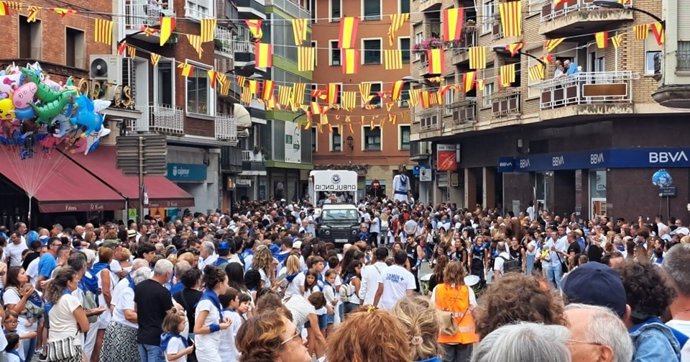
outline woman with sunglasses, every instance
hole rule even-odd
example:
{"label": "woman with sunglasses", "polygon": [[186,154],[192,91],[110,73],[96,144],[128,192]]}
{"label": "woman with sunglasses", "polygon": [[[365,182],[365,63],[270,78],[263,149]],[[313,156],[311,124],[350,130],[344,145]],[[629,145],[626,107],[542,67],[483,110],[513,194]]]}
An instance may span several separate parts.
{"label": "woman with sunglasses", "polygon": [[241,326],[236,337],[237,350],[241,353],[239,362],[272,362],[276,361],[291,362],[312,362],[311,357],[299,331],[294,324],[281,313],[263,313],[259,315],[249,319]]}

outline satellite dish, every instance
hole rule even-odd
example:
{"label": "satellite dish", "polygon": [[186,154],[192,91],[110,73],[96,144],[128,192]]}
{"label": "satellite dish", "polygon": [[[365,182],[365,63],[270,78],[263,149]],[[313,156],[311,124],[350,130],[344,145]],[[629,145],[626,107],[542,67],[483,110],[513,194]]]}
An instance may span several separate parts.
{"label": "satellite dish", "polygon": [[234,104],[233,109],[233,113],[235,120],[237,128],[250,128],[252,125],[251,117],[248,110],[240,104]]}
{"label": "satellite dish", "polygon": [[107,61],[101,58],[97,58],[92,61],[90,71],[92,78],[102,78],[107,76],[108,72],[108,66]]}

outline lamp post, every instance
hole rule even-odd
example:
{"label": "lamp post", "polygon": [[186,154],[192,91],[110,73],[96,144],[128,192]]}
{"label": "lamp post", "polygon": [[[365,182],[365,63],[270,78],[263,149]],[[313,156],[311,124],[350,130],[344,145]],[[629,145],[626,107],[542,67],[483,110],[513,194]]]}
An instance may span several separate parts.
{"label": "lamp post", "polygon": [[665,30],[665,21],[658,16],[654,14],[643,9],[638,8],[631,6],[627,7],[623,4],[616,1],[606,0],[594,0],[593,4],[602,8],[613,9],[618,9],[620,10],[627,9],[645,14],[649,16],[661,24],[663,29]]}
{"label": "lamp post", "polygon": [[[505,46],[495,46],[494,48],[493,46],[493,51],[499,54],[506,55],[511,55],[508,51]],[[541,64],[541,65],[546,66],[546,63],[541,59],[531,54],[522,52],[523,51],[518,51],[517,54],[520,55],[524,55],[535,60]]]}

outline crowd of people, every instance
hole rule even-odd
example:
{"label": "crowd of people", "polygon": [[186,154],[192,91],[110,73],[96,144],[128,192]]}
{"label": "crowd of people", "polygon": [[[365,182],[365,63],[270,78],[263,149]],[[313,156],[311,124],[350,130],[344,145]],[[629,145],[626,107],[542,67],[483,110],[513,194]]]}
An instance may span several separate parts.
{"label": "crowd of people", "polygon": [[[314,236],[319,212],[310,205],[280,202],[243,202],[234,213],[185,213],[178,221],[147,218],[142,222],[87,224],[68,229],[58,224],[31,231],[21,222],[0,231],[0,285],[2,290],[0,347],[4,361],[29,361],[36,357],[48,361],[88,362],[239,361],[247,362],[372,361],[690,361],[690,247],[690,232],[680,219],[629,220],[601,217],[585,220],[530,208],[517,215],[490,209],[459,209],[453,204],[428,205],[386,200],[359,204],[361,228],[356,241],[339,248]],[[431,266],[432,275],[420,275],[426,262]]]}

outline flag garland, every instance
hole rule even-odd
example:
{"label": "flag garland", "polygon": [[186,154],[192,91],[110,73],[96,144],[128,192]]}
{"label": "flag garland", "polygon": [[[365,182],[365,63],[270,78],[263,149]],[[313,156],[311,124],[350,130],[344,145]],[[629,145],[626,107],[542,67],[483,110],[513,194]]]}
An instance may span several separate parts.
{"label": "flag garland", "polygon": [[291,22],[295,44],[295,45],[299,46],[303,44],[307,40],[308,20],[310,19],[292,19]]}
{"label": "flag garland", "polygon": [[342,74],[355,74],[358,72],[360,60],[360,53],[359,49],[341,49],[342,55]]}
{"label": "flag garland", "polygon": [[176,27],[176,19],[172,17],[162,17],[160,27],[160,34],[159,45],[164,46],[171,36]]}
{"label": "flag garland", "polygon": [[[348,111],[355,109],[356,105],[356,98],[357,92],[353,91],[346,91],[342,93],[342,108]],[[347,121],[347,116],[346,119]]]}
{"label": "flag garland", "polygon": [[268,68],[272,67],[273,53],[272,44],[256,42],[255,47],[255,63],[256,67],[261,68]]}
{"label": "flag garland", "polygon": [[190,34],[186,34],[186,37],[190,45],[197,53],[199,58],[202,58],[203,51],[202,44],[202,40],[201,36],[197,35]]}
{"label": "flag garland", "polygon": [[151,52],[150,56],[150,60],[152,65],[155,66],[159,63],[161,56],[158,54]]}
{"label": "flag garland", "polygon": [[200,37],[202,43],[210,42],[214,40],[216,34],[216,30],[217,20],[214,18],[207,18],[201,20],[201,32]]}
{"label": "flag garland", "polygon": [[96,43],[100,43],[110,45],[112,45],[113,22],[109,20],[97,18],[95,21],[95,29],[94,40]]}
{"label": "flag garland", "polygon": [[359,89],[361,100],[362,100],[361,105],[363,108],[370,101],[372,97],[371,94],[371,83],[369,82],[361,82],[359,85]]}
{"label": "flag garland", "polygon": [[341,89],[340,90],[341,86],[339,83],[329,83],[328,86],[327,101],[328,105],[332,107],[340,103],[339,97]]}
{"label": "flag garland", "polygon": [[28,9],[28,13],[26,22],[28,23],[32,23],[37,21],[38,15],[41,9],[40,7],[36,6],[29,6]]}
{"label": "flag garland", "polygon": [[265,101],[266,101],[270,100],[273,96],[274,90],[274,81],[272,80],[264,80],[263,85],[262,93],[261,94],[261,99]]}
{"label": "flag garland", "polygon": [[307,72],[314,71],[315,65],[316,48],[311,47],[297,46],[298,64],[298,71]]}
{"label": "flag garland", "polygon": [[391,99],[396,102],[397,102],[401,99],[402,92],[404,85],[404,81],[402,80],[398,80],[393,83],[391,94]]}
{"label": "flag garland", "polygon": [[410,17],[410,13],[403,13],[401,14],[394,14],[390,15],[391,23],[389,27],[388,33],[389,39],[389,45],[394,47],[395,41],[395,36],[397,32],[404,24],[404,23],[408,21]]}
{"label": "flag garland", "polygon": [[387,70],[394,70],[403,69],[402,54],[402,49],[386,49],[382,52],[384,52],[384,68]]}
{"label": "flag garland", "polygon": [[290,105],[291,104],[293,87],[287,86],[278,86],[278,103],[283,106],[286,107]]}
{"label": "flag garland", "polygon": [[469,56],[469,65],[470,69],[485,69],[487,60],[487,48],[484,46],[479,46],[475,47],[470,47],[468,52]]}
{"label": "flag garland", "polygon": [[444,49],[439,48],[437,49],[428,49],[427,52],[428,68],[428,72],[432,74],[442,74],[445,68],[445,58]]}
{"label": "flag garland", "polygon": [[[62,17],[65,17],[69,15],[73,15],[77,14],[77,11],[72,9],[60,8],[56,8],[55,7],[54,12]],[[3,3],[0,3],[0,8],[3,7],[7,6],[5,2],[1,2]]]}
{"label": "flag garland", "polygon": [[547,53],[551,52],[566,39],[564,38],[560,38],[556,39],[550,39],[545,41],[545,45],[544,46]]}
{"label": "flag garland", "polygon": [[244,21],[246,22],[245,23],[248,28],[250,32],[250,33],[255,40],[260,40],[263,36],[262,28],[262,24],[263,20],[259,19],[248,19]]}
{"label": "flag garland", "polygon": [[292,103],[293,109],[297,109],[304,101],[304,96],[306,88],[306,83],[296,83],[293,85],[292,98]]}
{"label": "flag garland", "polygon": [[192,71],[192,65],[189,64],[185,62],[186,63],[181,63],[178,65],[178,69],[180,69],[181,75],[181,76],[185,77],[185,78],[190,76]]}
{"label": "flag garland", "polygon": [[608,39],[609,39],[607,31],[601,31],[603,32],[599,32],[595,33],[595,38],[597,46],[597,48],[602,49],[603,49],[607,48],[608,44]]}
{"label": "flag garland", "polygon": [[521,41],[519,42],[506,45],[506,49],[511,55],[511,57],[513,57],[521,51],[521,50],[524,46],[524,43],[525,42]]}
{"label": "flag garland", "polygon": [[515,82],[516,76],[516,68],[514,63],[510,64],[504,65],[499,68],[500,79],[502,87],[508,87]]}
{"label": "flag garland", "polygon": [[464,8],[449,8],[442,11],[443,19],[443,41],[447,42],[460,40],[462,34],[462,30],[464,17]]}
{"label": "flag garland", "polygon": [[207,77],[209,80],[209,84],[211,89],[215,89],[216,85],[217,78],[216,76],[216,72],[214,69],[211,69],[207,70]]}
{"label": "flag garland", "polygon": [[357,34],[359,19],[358,17],[345,17],[340,19],[339,45],[339,48],[344,49],[352,49],[356,42],[357,38]]}
{"label": "flag garland", "polygon": [[10,15],[10,9],[8,4],[6,1],[2,1],[1,3],[0,1],[0,16],[6,16]]}
{"label": "flag garland", "polygon": [[516,37],[522,35],[522,2],[518,0],[519,1],[512,1],[500,3],[499,8],[502,29],[505,37]]}
{"label": "flag garland", "polygon": [[136,57],[136,49],[134,46],[130,46],[128,45],[126,49],[127,49],[127,56],[132,59]]}
{"label": "flag garland", "polygon": [[623,38],[622,40],[622,34],[618,34],[612,37],[611,38],[611,42],[616,50],[617,49],[622,45]]}
{"label": "flag garland", "polygon": [[476,72],[472,71],[464,74],[463,77],[464,92],[467,93],[473,89],[475,84],[476,78]]}

